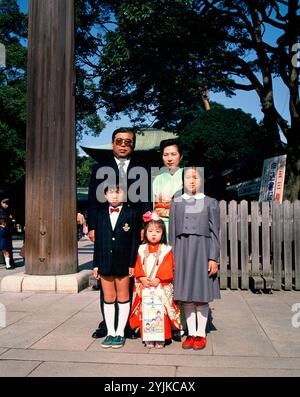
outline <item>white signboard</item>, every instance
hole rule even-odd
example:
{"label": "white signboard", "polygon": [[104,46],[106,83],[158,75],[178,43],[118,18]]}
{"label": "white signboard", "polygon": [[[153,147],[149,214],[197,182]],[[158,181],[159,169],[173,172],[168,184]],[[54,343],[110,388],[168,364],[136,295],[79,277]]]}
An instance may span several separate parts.
{"label": "white signboard", "polygon": [[259,197],[259,201],[277,201],[282,202],[285,175],[287,155],[283,155],[272,158],[264,160],[260,191]]}

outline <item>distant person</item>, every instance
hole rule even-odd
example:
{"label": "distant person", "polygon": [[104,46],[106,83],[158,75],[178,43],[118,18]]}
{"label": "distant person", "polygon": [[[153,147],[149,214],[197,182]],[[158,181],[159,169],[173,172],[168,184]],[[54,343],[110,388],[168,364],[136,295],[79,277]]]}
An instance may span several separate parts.
{"label": "distant person", "polygon": [[0,216],[1,218],[6,220],[7,236],[10,242],[9,245],[12,248],[9,250],[10,266],[13,267],[14,265],[13,252],[12,241],[12,237],[16,222],[12,211],[10,207],[10,198],[6,198],[1,201],[0,206]]}
{"label": "distant person", "polygon": [[83,232],[86,225],[86,221],[84,216],[82,212],[79,210],[77,213],[77,239],[79,240],[83,237],[84,233]]}
{"label": "distant person", "polygon": [[217,277],[219,253],[220,248],[219,239],[220,213],[218,201],[201,193],[202,178],[199,167],[186,167],[184,171],[184,193],[173,198],[170,210],[170,227],[169,234],[174,253],[175,264],[174,287],[174,301],[182,302],[188,329],[188,336],[182,345],[183,349],[201,350],[206,346],[206,327],[209,310],[209,302],[220,297],[219,281]]}
{"label": "distant person", "polygon": [[0,217],[0,250],[1,250],[4,257],[6,268],[7,269],[12,269],[10,258],[10,253],[12,250],[12,242],[9,230],[7,226],[7,222],[6,218]]}
{"label": "distant person", "polygon": [[[141,335],[143,338],[143,332],[142,319],[143,315],[142,294],[143,289],[149,288],[155,291],[162,288],[164,295],[164,339],[171,339],[171,323],[176,329],[181,329],[180,312],[173,300],[173,287],[174,263],[172,251],[170,246],[166,244],[166,232],[165,225],[161,218],[154,212],[148,212],[142,216],[145,224],[144,233],[145,244],[140,245],[136,264],[134,270],[134,275],[136,283],[136,297],[133,304],[130,319],[130,324],[133,329],[140,328]],[[145,340],[145,346],[149,348],[164,348],[165,341],[159,341],[155,340]],[[153,318],[151,326],[155,328],[157,324],[155,318]],[[157,311],[157,320],[162,319],[160,311]]]}
{"label": "distant person", "polygon": [[[104,301],[104,316],[107,328],[107,335],[100,345],[104,348],[119,348],[123,346],[125,342],[125,336],[124,332],[128,319],[130,311],[130,298],[129,293],[130,281],[130,277],[132,277],[140,239],[141,222],[139,219],[139,213],[127,205],[124,201],[125,189],[119,184],[107,186],[104,191],[107,202],[105,206],[99,210],[95,230],[94,265],[94,275],[96,279],[100,279],[101,283]],[[116,302],[118,307],[118,317],[115,323],[116,309]]]}

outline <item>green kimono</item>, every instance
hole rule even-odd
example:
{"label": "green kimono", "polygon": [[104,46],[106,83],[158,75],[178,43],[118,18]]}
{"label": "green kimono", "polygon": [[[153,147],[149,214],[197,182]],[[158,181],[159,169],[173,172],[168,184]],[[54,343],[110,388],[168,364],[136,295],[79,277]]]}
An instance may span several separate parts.
{"label": "green kimono", "polygon": [[169,225],[169,213],[171,201],[173,196],[177,191],[182,189],[182,175],[183,169],[179,168],[173,175],[167,171],[160,174],[156,176],[153,182],[153,198],[154,208],[158,214],[163,220],[166,227],[167,237],[168,239]]}

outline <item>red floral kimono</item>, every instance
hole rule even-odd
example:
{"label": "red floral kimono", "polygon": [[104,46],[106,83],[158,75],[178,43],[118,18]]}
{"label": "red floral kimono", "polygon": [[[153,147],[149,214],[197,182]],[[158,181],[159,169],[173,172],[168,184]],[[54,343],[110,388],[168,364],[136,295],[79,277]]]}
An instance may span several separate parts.
{"label": "red floral kimono", "polygon": [[157,244],[153,247],[148,244],[144,244],[139,247],[137,260],[134,271],[136,295],[132,307],[130,318],[130,325],[132,329],[140,327],[141,336],[142,338],[142,291],[143,287],[139,280],[140,277],[149,277],[149,269],[146,268],[145,256],[158,256],[155,267],[151,273],[150,278],[158,278],[162,281],[160,284],[164,292],[164,325],[165,339],[171,339],[171,325],[177,329],[182,329],[180,318],[180,312],[173,299],[173,290],[174,262],[173,255],[170,246],[163,244]]}

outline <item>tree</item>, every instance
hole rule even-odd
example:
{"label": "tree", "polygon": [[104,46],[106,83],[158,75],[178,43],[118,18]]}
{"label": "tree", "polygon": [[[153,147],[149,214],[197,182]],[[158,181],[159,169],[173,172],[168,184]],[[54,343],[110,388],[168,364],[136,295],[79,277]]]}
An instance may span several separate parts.
{"label": "tree", "polygon": [[259,162],[260,167],[265,154],[268,139],[264,132],[263,128],[257,124],[255,119],[240,109],[228,109],[221,105],[213,103],[210,111],[206,112],[202,111],[196,120],[187,125],[180,135],[180,139],[185,149],[184,159],[188,160],[188,164],[200,164],[205,167],[205,172],[206,176],[216,173],[246,158],[256,159],[256,162],[251,166],[252,171]]}
{"label": "tree", "polygon": [[[113,116],[120,112],[124,112],[131,116],[134,111],[138,115],[134,122],[145,122],[146,116],[151,115],[155,127],[173,129],[184,125],[195,117],[203,105],[203,94],[208,82],[207,75],[199,72],[200,61],[190,56],[197,50],[204,58],[207,52],[223,43],[223,30],[215,27],[213,21],[206,18],[199,17],[195,13],[189,1],[181,0],[169,2],[155,1],[148,1],[141,3],[137,1],[115,2],[115,19],[118,24],[116,29],[107,33],[106,38],[106,44],[103,49],[98,69],[101,78],[99,82],[99,95],[106,108],[109,115]],[[211,77],[211,81],[218,81],[222,78],[220,73],[217,69]],[[213,35],[206,33],[215,30]],[[200,47],[199,40],[204,38]]]}
{"label": "tree", "polygon": [[[25,166],[24,162],[25,156],[26,124],[26,88],[27,50],[26,46],[28,18],[26,14],[20,12],[19,7],[16,0],[0,0],[0,42],[5,46],[7,66],[0,69],[0,146],[1,150],[0,163],[0,180],[8,184],[19,181],[25,173]],[[89,35],[85,34],[90,24],[95,22],[99,15],[96,11],[99,7],[98,1],[90,1],[76,0],[76,70],[77,74],[76,95],[76,126],[77,138],[81,139],[83,134],[91,133],[98,136],[106,124],[97,114],[98,106],[92,94],[93,84],[87,77],[89,72],[86,66],[82,64],[82,59],[89,53],[94,53],[95,47]],[[94,3],[96,7],[90,7],[89,3]]]}
{"label": "tree", "polygon": [[27,18],[25,14],[19,12],[19,8],[15,0],[2,0],[0,4],[0,42],[5,45],[7,66],[0,68],[0,106],[1,110],[0,123],[0,146],[1,150],[0,161],[0,180],[6,183],[13,183],[19,180],[24,174],[25,142],[26,126],[26,49],[21,41],[26,38],[27,30]]}
{"label": "tree", "polygon": [[[249,1],[222,1],[214,0],[197,3],[206,3],[212,16],[218,21],[218,17],[231,16],[234,22],[231,29],[227,31],[226,42],[240,51],[240,54],[233,52],[230,46],[225,52],[220,60],[212,58],[215,66],[223,67],[230,76],[237,76],[248,80],[247,84],[238,82],[231,78],[232,89],[255,90],[259,98],[264,115],[263,124],[270,140],[269,144],[274,145],[275,153],[282,153],[283,149],[279,137],[279,129],[287,139],[286,151],[288,156],[287,181],[285,187],[285,198],[293,200],[299,198],[300,186],[300,134],[299,68],[292,61],[295,46],[300,36],[300,2],[296,0],[265,1],[261,0]],[[289,89],[289,102],[290,124],[286,121],[275,106],[273,84],[275,76],[280,78],[282,83]],[[278,37],[275,44],[270,44],[267,39],[270,28]],[[250,58],[246,60],[247,53]]]}
{"label": "tree", "polygon": [[77,187],[88,187],[89,185],[90,178],[92,167],[95,162],[90,157],[86,156],[79,156],[77,151],[77,157],[76,161],[77,165],[77,172],[76,177],[77,183]]}
{"label": "tree", "polygon": [[[123,1],[106,2],[114,13],[117,24],[116,29],[107,32],[99,63],[95,60],[94,65],[100,78],[95,98],[107,107],[108,113],[112,116],[119,112],[137,112],[140,120],[148,114],[152,115],[157,126],[180,129],[195,117],[201,106],[201,96],[198,91],[207,85],[211,91],[221,90],[232,96],[237,89],[256,92],[264,114],[263,124],[274,154],[281,154],[283,150],[279,134],[280,129],[287,139],[288,166],[286,196],[292,200],[298,197],[300,186],[300,150],[299,125],[300,121],[299,86],[299,70],[292,64],[293,48],[299,37],[299,0],[266,1],[262,0],[231,1],[225,0],[175,0],[167,2],[162,0],[150,1],[127,0]],[[291,122],[286,121],[275,106],[273,84],[274,76],[279,77],[288,88],[290,95],[290,114]],[[273,45],[268,39],[270,30],[277,33],[277,42]]]}
{"label": "tree", "polygon": [[110,20],[108,8],[103,5],[97,0],[75,0],[75,56],[76,78],[76,127],[77,139],[80,140],[84,134],[91,134],[94,136],[98,136],[105,126],[105,122],[99,116],[98,111],[103,107],[101,99],[96,98],[97,91],[96,87],[96,83],[99,77],[95,71],[93,60],[99,58],[103,44],[103,36],[107,29],[106,25],[109,25]]}

